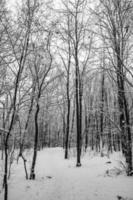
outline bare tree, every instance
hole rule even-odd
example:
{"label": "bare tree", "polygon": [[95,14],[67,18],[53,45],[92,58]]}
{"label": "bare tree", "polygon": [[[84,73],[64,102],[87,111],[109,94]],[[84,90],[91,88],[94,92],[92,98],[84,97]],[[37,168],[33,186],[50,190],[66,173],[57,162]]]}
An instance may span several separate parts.
{"label": "bare tree", "polygon": [[131,137],[130,118],[127,98],[125,92],[125,82],[126,80],[129,84],[130,81],[128,81],[127,74],[130,74],[130,71],[128,67],[129,55],[129,44],[131,36],[131,29],[129,25],[128,25],[131,18],[130,12],[132,12],[132,2],[123,0],[121,2],[120,0],[114,1],[115,0],[107,1],[101,0],[100,3],[101,6],[99,11],[97,14],[102,35],[102,38],[104,42],[104,45],[108,54],[108,58],[112,65],[116,74],[116,79],[118,93],[117,94],[119,109],[119,123],[121,131],[121,136],[122,150],[126,158],[127,166],[127,175],[130,175],[132,170],[132,142]]}
{"label": "bare tree", "polygon": [[71,41],[73,56],[75,71],[75,88],[76,108],[76,119],[77,139],[77,167],[82,165],[81,164],[80,157],[81,156],[82,142],[82,113],[83,111],[82,106],[84,82],[85,75],[89,59],[90,59],[90,55],[92,43],[92,37],[89,38],[88,35],[90,34],[87,27],[88,27],[90,22],[89,22],[88,18],[85,17],[87,3],[86,1],[76,0],[75,2],[71,1],[66,2],[65,4],[65,8],[68,13],[71,17],[71,27],[70,31],[69,36],[71,39]]}
{"label": "bare tree", "polygon": [[37,155],[38,141],[38,136],[39,132],[38,127],[38,119],[40,108],[40,99],[43,91],[47,84],[45,82],[47,81],[45,81],[48,76],[50,71],[52,67],[52,58],[50,46],[51,36],[51,32],[48,32],[46,47],[45,51],[45,55],[46,63],[42,63],[42,59],[44,62],[44,58],[43,55],[41,60],[41,54],[35,50],[37,49],[35,45],[37,44],[33,44],[34,58],[34,63],[33,76],[35,77],[36,87],[36,99],[35,97],[36,102],[36,106],[34,119],[35,125],[35,131],[34,146],[34,150],[32,163],[30,175],[30,179],[35,179],[35,167]]}
{"label": "bare tree", "polygon": [[[30,33],[31,27],[34,12],[35,4],[35,0],[33,7],[31,7],[30,0],[27,0],[26,4],[24,5],[26,9],[22,9],[25,13],[25,20],[24,24],[25,30],[23,37],[23,40],[21,40],[22,44],[21,48],[18,47],[20,47],[19,44],[21,36],[22,30],[20,25],[19,23],[17,28],[16,26],[16,30],[13,30],[12,26],[11,28],[11,24],[8,18],[5,18],[5,23],[2,24],[4,28],[4,30],[7,36],[8,44],[8,45],[11,50],[12,58],[13,56],[17,65],[17,69],[14,81],[13,97],[12,102],[11,111],[12,111],[11,115],[10,119],[11,118],[9,125],[8,131],[5,137],[4,145],[5,147],[5,163],[4,174],[3,185],[5,189],[4,198],[6,200],[8,199],[8,184],[7,180],[8,174],[8,151],[9,147],[8,144],[12,129],[13,129],[14,122],[16,114],[16,109],[17,95],[19,87],[19,85],[22,75],[24,69],[27,56],[27,52],[28,50]],[[16,34],[17,30],[19,38],[14,38],[14,34],[15,36]]]}
{"label": "bare tree", "polygon": [[66,115],[66,120],[64,122],[66,126],[65,128],[64,135],[64,139],[65,155],[65,159],[69,158],[68,157],[69,136],[70,130],[70,119],[71,103],[70,92],[71,84],[70,80],[71,76],[71,67],[72,53],[71,40],[70,36],[71,32],[71,26],[72,20],[71,22],[71,17],[68,12],[62,11],[64,13],[61,13],[62,19],[57,27],[58,31],[56,29],[57,37],[58,35],[57,47],[60,58],[63,65],[64,76],[64,80],[66,85],[65,90],[65,98],[67,103],[66,104],[66,110],[67,108]]}

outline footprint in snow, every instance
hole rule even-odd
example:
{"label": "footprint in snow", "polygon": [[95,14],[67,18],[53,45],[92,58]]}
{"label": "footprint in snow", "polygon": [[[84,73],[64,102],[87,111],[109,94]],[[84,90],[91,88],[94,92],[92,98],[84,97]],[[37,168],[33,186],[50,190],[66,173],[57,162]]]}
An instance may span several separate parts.
{"label": "footprint in snow", "polygon": [[50,176],[45,176],[49,179],[52,179],[54,177]]}
{"label": "footprint in snow", "polygon": [[133,200],[133,198],[124,197],[117,195],[117,199],[120,200]]}
{"label": "footprint in snow", "polygon": [[30,186],[26,186],[26,189],[30,189]]}

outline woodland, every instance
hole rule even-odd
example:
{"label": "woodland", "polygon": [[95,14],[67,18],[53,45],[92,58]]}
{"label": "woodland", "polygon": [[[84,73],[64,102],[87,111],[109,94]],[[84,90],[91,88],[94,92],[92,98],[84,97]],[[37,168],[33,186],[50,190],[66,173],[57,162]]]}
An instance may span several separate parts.
{"label": "woodland", "polygon": [[[2,166],[0,170],[1,185],[4,196],[4,200],[10,200],[9,189],[9,182],[12,171],[12,166],[14,162],[22,162],[26,180],[35,181],[37,177],[36,170],[38,153],[46,149],[55,149],[59,148],[63,149],[64,159],[70,160],[72,149],[75,153],[75,165],[77,169],[82,168],[82,155],[86,154],[88,150],[98,153],[100,157],[109,156],[117,152],[121,153],[125,160],[123,164],[126,175],[128,177],[133,175],[132,149],[133,123],[133,34],[133,0],[37,0],[11,1],[1,0],[0,3],[0,166]],[[30,168],[27,167],[27,160],[26,151],[31,151],[31,159]]]}

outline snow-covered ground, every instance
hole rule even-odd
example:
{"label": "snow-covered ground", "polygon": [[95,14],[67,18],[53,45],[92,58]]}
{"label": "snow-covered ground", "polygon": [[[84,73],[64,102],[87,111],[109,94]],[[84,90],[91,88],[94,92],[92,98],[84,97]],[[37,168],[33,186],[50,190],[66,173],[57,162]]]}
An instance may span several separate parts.
{"label": "snow-covered ground", "polygon": [[[76,168],[75,165],[75,158],[73,157],[68,160],[64,160],[64,154],[62,148],[53,148],[49,149],[45,149],[38,152],[38,157],[36,167],[36,180],[25,180],[25,176],[23,167],[23,163],[20,158],[18,166],[15,161],[12,167],[11,177],[9,183],[9,200],[117,200],[117,195],[133,199],[133,177],[127,177],[122,171],[122,166],[119,161],[123,159],[121,155],[115,154],[109,158],[105,157],[101,157],[92,153],[88,153],[83,156],[82,161],[82,167]],[[30,158],[27,164],[31,165],[31,155],[26,155]],[[0,200],[3,200],[3,190],[0,194]]]}

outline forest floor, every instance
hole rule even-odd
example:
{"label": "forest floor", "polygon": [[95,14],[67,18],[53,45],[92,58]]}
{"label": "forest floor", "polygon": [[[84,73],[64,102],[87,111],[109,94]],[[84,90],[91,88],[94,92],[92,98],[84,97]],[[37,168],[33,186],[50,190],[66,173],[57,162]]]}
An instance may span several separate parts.
{"label": "forest floor", "polygon": [[[100,157],[99,155],[95,155],[95,153],[89,152],[82,157],[82,166],[77,168],[75,165],[76,160],[71,151],[72,157],[68,160],[64,160],[64,151],[60,148],[55,148],[47,149],[47,148],[42,151],[39,151],[36,166],[36,180],[25,180],[25,175],[23,165],[23,163],[20,158],[18,165],[15,160],[11,171],[11,177],[9,181],[9,200],[117,200],[117,196],[121,196],[128,199],[133,198],[133,177],[127,177],[124,172],[122,162],[124,162],[121,154],[116,153],[110,156],[110,158],[106,157]],[[29,157],[28,164],[30,167],[32,157],[30,152],[25,156]],[[0,191],[0,200],[3,200],[3,191]]]}

